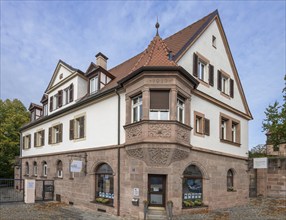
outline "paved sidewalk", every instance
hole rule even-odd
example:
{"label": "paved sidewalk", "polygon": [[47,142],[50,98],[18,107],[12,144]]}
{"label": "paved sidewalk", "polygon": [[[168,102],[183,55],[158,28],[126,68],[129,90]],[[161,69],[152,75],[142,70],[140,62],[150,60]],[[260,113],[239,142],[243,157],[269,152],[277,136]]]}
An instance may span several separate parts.
{"label": "paved sidewalk", "polygon": [[[63,203],[51,202],[44,203],[28,204],[18,203],[0,204],[0,220],[40,220],[45,219],[61,220],[65,219],[72,220],[135,220],[132,218],[123,218],[99,212],[89,209],[81,207],[68,205]],[[218,210],[211,212],[188,215],[176,216],[173,220],[286,220],[286,198],[282,199],[266,199],[258,198],[256,199],[250,199],[249,204],[232,208]]]}

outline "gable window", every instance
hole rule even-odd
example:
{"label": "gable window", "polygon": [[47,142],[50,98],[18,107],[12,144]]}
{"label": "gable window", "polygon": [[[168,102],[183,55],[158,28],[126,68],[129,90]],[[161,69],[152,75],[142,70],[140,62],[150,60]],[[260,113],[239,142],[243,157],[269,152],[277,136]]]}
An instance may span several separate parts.
{"label": "gable window", "polygon": [[25,175],[28,176],[29,176],[29,163],[27,161],[25,164]]}
{"label": "gable window", "polygon": [[44,146],[45,137],[44,133],[45,134],[44,130],[40,130],[42,131],[36,132],[34,134],[34,147],[37,147]]}
{"label": "gable window", "polygon": [[107,164],[105,163],[103,163],[95,170],[96,186],[95,201],[107,205],[113,205],[114,197],[114,182],[113,171],[111,167]]}
{"label": "gable window", "polygon": [[63,178],[63,165],[61,160],[58,160],[57,163],[57,177],[59,178]]}
{"label": "gable window", "polygon": [[57,124],[59,125],[56,125],[52,127],[49,128],[49,144],[53,144],[57,143],[62,142],[62,124]]}
{"label": "gable window", "polygon": [[47,177],[48,169],[47,163],[48,162],[44,161],[42,163],[42,175],[43,177]]}
{"label": "gable window", "polygon": [[203,187],[203,181],[202,174],[200,170],[197,166],[193,165],[189,165],[185,170],[183,174],[183,187],[182,204],[184,208],[190,208],[194,206],[194,202],[197,201],[196,203],[198,203],[195,205],[202,205],[203,194],[203,190],[202,185]]}
{"label": "gable window", "polygon": [[23,139],[23,149],[27,149],[31,148],[31,134],[24,136]]}
{"label": "gable window", "polygon": [[194,134],[201,136],[207,135],[208,137],[210,134],[210,123],[209,119],[205,118],[204,114],[200,113],[195,111],[194,114]]}
{"label": "gable window", "polygon": [[220,139],[229,143],[240,144],[240,122],[237,120],[226,115],[221,113],[220,120]]}
{"label": "gable window", "polygon": [[202,85],[209,87],[209,85],[213,86],[213,67],[214,66],[210,65],[210,61],[202,55],[197,52],[193,54],[193,75],[199,79],[201,81]]}
{"label": "gable window", "polygon": [[216,38],[213,34],[212,36],[212,45],[215,49],[216,47]]}
{"label": "gable window", "polygon": [[232,183],[234,183],[233,179],[234,177],[233,173],[231,169],[229,169],[227,173],[227,191],[233,191],[234,189],[233,190],[234,184]]}
{"label": "gable window", "polygon": [[98,76],[96,76],[90,79],[90,94],[95,93],[98,91]]}
{"label": "gable window", "polygon": [[86,137],[85,136],[85,116],[81,116],[81,117],[76,118],[72,120],[70,120],[70,140],[78,139]]}
{"label": "gable window", "polygon": [[143,113],[142,108],[142,96],[141,94],[133,98],[132,99],[132,122],[137,122],[141,120],[142,120]]}
{"label": "gable window", "polygon": [[151,90],[150,93],[150,111],[149,116],[150,120],[169,120],[169,91],[165,90]]}
{"label": "gable window", "polygon": [[33,167],[33,175],[36,176],[37,176],[38,172],[37,162],[35,161],[34,160]]}
{"label": "gable window", "polygon": [[221,72],[223,71],[218,70],[217,84],[218,88],[221,92],[221,94],[226,95],[233,98],[234,96],[234,82],[227,73]]}
{"label": "gable window", "polygon": [[57,94],[53,96],[53,110],[55,110],[59,108],[59,98],[58,94]]}
{"label": "gable window", "polygon": [[177,99],[177,120],[182,123],[184,123],[185,118],[184,115],[185,109],[184,111],[185,106],[185,102],[184,104],[185,100],[182,97],[178,96]]}

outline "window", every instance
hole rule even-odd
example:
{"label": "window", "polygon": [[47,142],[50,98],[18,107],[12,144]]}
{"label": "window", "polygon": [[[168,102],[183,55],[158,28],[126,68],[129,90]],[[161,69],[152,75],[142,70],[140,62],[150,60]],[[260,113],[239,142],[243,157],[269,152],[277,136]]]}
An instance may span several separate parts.
{"label": "window", "polygon": [[84,138],[85,136],[85,116],[81,116],[81,117],[76,118],[72,120],[70,120],[70,140]]}
{"label": "window", "polygon": [[48,169],[48,167],[46,161],[43,161],[42,164],[42,175],[43,177],[47,177]]}
{"label": "window", "polygon": [[206,64],[204,63],[200,60],[198,62],[198,78],[203,81],[205,81],[206,76],[205,72],[206,68]]}
{"label": "window", "polygon": [[61,160],[58,160],[57,163],[57,177],[59,178],[63,178],[63,165]]}
{"label": "window", "polygon": [[240,144],[240,122],[237,120],[226,115],[222,113],[220,115],[220,139],[229,143]]}
{"label": "window", "polygon": [[98,91],[98,76],[96,76],[90,79],[90,94],[95,93]]}
{"label": "window", "polygon": [[45,104],[43,106],[43,114],[44,116],[48,115],[48,106],[49,105]]}
{"label": "window", "polygon": [[37,147],[44,146],[44,139],[45,141],[44,134],[45,134],[43,129],[42,131],[41,129],[41,131],[34,133],[34,147]]}
{"label": "window", "polygon": [[132,99],[132,122],[137,122],[141,120],[142,120],[142,114],[143,116],[142,107],[142,95],[139,95],[133,98]]}
{"label": "window", "polygon": [[177,97],[177,120],[182,123],[184,123],[185,118],[184,115],[184,110],[185,112],[184,107],[185,106],[184,99],[181,97]]}
{"label": "window", "polygon": [[95,172],[96,184],[96,190],[95,197],[95,201],[106,205],[113,205],[114,195],[114,184],[113,171],[111,167],[107,164],[106,163],[99,165]]}
{"label": "window", "polygon": [[38,172],[37,162],[35,161],[34,160],[33,167],[33,175],[36,176],[37,176]]}
{"label": "window", "polygon": [[183,174],[183,187],[182,204],[184,208],[189,208],[202,205],[203,193],[203,188],[202,190],[203,182],[202,174],[198,167],[194,165],[189,165],[185,170]]}
{"label": "window", "polygon": [[111,79],[105,74],[101,72],[100,75],[100,89],[102,89],[106,84],[110,82]]}
{"label": "window", "polygon": [[27,161],[25,164],[25,175],[28,176],[29,176],[29,163]]}
{"label": "window", "polygon": [[169,91],[163,90],[151,90],[150,93],[150,108],[149,119],[152,120],[169,120]]}
{"label": "window", "polygon": [[55,110],[59,108],[59,100],[58,102],[59,98],[58,94],[57,94],[53,96],[53,110]]}
{"label": "window", "polygon": [[200,113],[195,111],[194,114],[194,134],[196,134],[200,136],[204,136],[205,135],[209,136],[210,134],[210,123],[209,119],[205,118],[204,114]]}
{"label": "window", "polygon": [[56,125],[52,127],[49,128],[49,144],[53,144],[57,143],[62,142],[62,124],[57,124],[59,125]]}
{"label": "window", "polygon": [[216,38],[213,34],[212,36],[212,45],[215,49],[216,47]]}
{"label": "window", "polygon": [[227,191],[233,191],[234,190],[233,187],[234,186],[233,181],[233,173],[231,169],[229,169],[227,173]]}
{"label": "window", "polygon": [[219,89],[222,93],[223,94],[229,96],[233,98],[234,96],[234,82],[227,73],[221,72],[223,71],[218,70],[218,79],[217,77],[218,83],[217,81],[218,87],[218,91]]}
{"label": "window", "polygon": [[31,148],[31,134],[24,136],[23,139],[23,149],[27,149]]}

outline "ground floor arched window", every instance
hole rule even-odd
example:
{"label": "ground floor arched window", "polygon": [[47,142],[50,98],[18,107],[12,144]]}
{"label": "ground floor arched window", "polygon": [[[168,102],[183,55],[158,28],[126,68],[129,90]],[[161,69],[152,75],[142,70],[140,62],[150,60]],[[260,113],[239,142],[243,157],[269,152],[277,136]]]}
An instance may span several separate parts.
{"label": "ground floor arched window", "polygon": [[99,165],[95,171],[95,180],[96,184],[95,195],[95,200],[97,203],[101,203],[107,205],[113,205],[114,197],[114,182],[113,171],[111,167],[108,164],[104,163],[100,165]]}
{"label": "ground floor arched window", "polygon": [[34,161],[33,166],[33,175],[36,176],[37,176],[38,172],[37,163],[38,162]]}
{"label": "ground floor arched window", "polygon": [[63,164],[61,160],[58,160],[57,163],[57,177],[59,178],[63,178]]}
{"label": "ground floor arched window", "polygon": [[189,165],[185,170],[183,174],[183,193],[182,198],[183,204],[183,208],[190,208],[203,205],[202,204],[203,194],[203,181],[202,174],[200,170],[197,166],[193,165]]}
{"label": "ground floor arched window", "polygon": [[233,179],[233,175],[234,177],[233,172],[230,168],[227,173],[227,190],[229,191],[233,191],[234,190],[233,186],[234,188]]}
{"label": "ground floor arched window", "polygon": [[25,164],[25,175],[28,176],[29,176],[29,163],[27,161]]}

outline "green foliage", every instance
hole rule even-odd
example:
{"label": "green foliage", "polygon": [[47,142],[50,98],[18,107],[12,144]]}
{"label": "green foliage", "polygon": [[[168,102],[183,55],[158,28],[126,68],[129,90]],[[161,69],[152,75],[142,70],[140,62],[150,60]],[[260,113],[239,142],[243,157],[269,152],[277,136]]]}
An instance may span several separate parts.
{"label": "green foliage", "polygon": [[8,99],[4,101],[0,100],[0,158],[0,178],[13,178],[13,172],[15,160],[15,156],[18,156],[20,152],[19,145],[20,147],[20,133],[19,128],[29,121],[29,113],[21,101],[15,99],[12,101]]}
{"label": "green foliage", "polygon": [[252,148],[249,152],[249,158],[255,158],[264,157],[268,156],[266,154],[266,145],[262,144],[260,144]]}
{"label": "green foliage", "polygon": [[281,106],[276,100],[273,105],[269,105],[265,112],[266,117],[263,122],[262,125],[263,131],[268,133],[267,134],[267,143],[272,145],[277,146],[282,143],[286,142],[286,75],[284,76],[285,86],[283,90],[282,89],[284,103]]}

